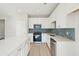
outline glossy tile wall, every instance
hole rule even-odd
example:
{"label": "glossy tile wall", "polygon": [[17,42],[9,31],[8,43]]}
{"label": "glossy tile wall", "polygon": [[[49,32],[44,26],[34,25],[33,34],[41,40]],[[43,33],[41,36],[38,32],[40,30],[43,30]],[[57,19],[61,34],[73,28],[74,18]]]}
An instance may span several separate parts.
{"label": "glossy tile wall", "polygon": [[39,30],[35,29],[37,30],[31,29],[29,29],[29,33],[39,32],[44,33],[51,33],[64,37],[66,37],[74,41],[75,41],[75,29],[73,28],[58,28],[54,29],[48,28],[49,29],[46,28],[44,29],[37,29]]}
{"label": "glossy tile wall", "polygon": [[63,37],[66,37],[74,41],[75,41],[75,29],[73,28],[59,28],[51,30],[51,32],[57,35],[59,35]]}
{"label": "glossy tile wall", "polygon": [[44,29],[29,29],[29,33],[39,32],[46,33],[50,33],[51,31],[51,29],[49,27],[48,29],[46,28]]}

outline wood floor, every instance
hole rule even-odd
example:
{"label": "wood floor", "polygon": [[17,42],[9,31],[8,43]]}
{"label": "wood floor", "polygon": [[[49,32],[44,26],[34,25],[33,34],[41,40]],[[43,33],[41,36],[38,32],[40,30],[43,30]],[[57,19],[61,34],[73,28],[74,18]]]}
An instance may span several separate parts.
{"label": "wood floor", "polygon": [[51,55],[47,46],[46,43],[31,43],[31,48],[30,49],[29,56],[51,56]]}

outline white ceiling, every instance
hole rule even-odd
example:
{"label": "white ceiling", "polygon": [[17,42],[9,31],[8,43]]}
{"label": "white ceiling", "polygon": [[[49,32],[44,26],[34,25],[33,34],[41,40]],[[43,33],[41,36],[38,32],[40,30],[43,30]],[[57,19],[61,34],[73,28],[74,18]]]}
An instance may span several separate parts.
{"label": "white ceiling", "polygon": [[0,3],[0,15],[3,14],[7,14],[5,15],[15,13],[24,14],[28,14],[30,18],[31,17],[48,17],[55,8],[56,8],[57,4],[58,3],[44,3],[46,4],[42,3]]}

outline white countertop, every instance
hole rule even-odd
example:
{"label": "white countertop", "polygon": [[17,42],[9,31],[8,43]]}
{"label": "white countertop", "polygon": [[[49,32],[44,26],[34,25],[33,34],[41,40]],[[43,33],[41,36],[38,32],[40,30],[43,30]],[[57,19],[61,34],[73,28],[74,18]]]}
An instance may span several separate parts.
{"label": "white countertop", "polygon": [[56,41],[58,42],[67,41],[73,41],[65,37],[57,36],[54,37],[50,36],[52,38]]}
{"label": "white countertop", "polygon": [[0,56],[5,56],[9,55],[12,51],[18,47],[24,42],[27,40],[25,38],[24,40],[20,38],[19,39],[13,38],[6,38],[8,39],[0,40]]}
{"label": "white countertop", "polygon": [[[56,35],[54,36],[50,36],[50,38],[52,38],[57,42],[67,42],[65,41],[69,42],[67,41],[75,42],[72,40],[68,39],[68,38]],[[52,35],[50,34],[49,34],[47,35]]]}

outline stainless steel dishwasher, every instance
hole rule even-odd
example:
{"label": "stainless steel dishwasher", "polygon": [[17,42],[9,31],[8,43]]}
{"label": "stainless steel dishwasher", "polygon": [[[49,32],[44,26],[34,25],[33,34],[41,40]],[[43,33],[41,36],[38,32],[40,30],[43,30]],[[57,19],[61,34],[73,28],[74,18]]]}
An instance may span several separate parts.
{"label": "stainless steel dishwasher", "polygon": [[56,41],[54,39],[50,38],[50,43],[51,49],[50,53],[51,51],[51,56],[56,56]]}

